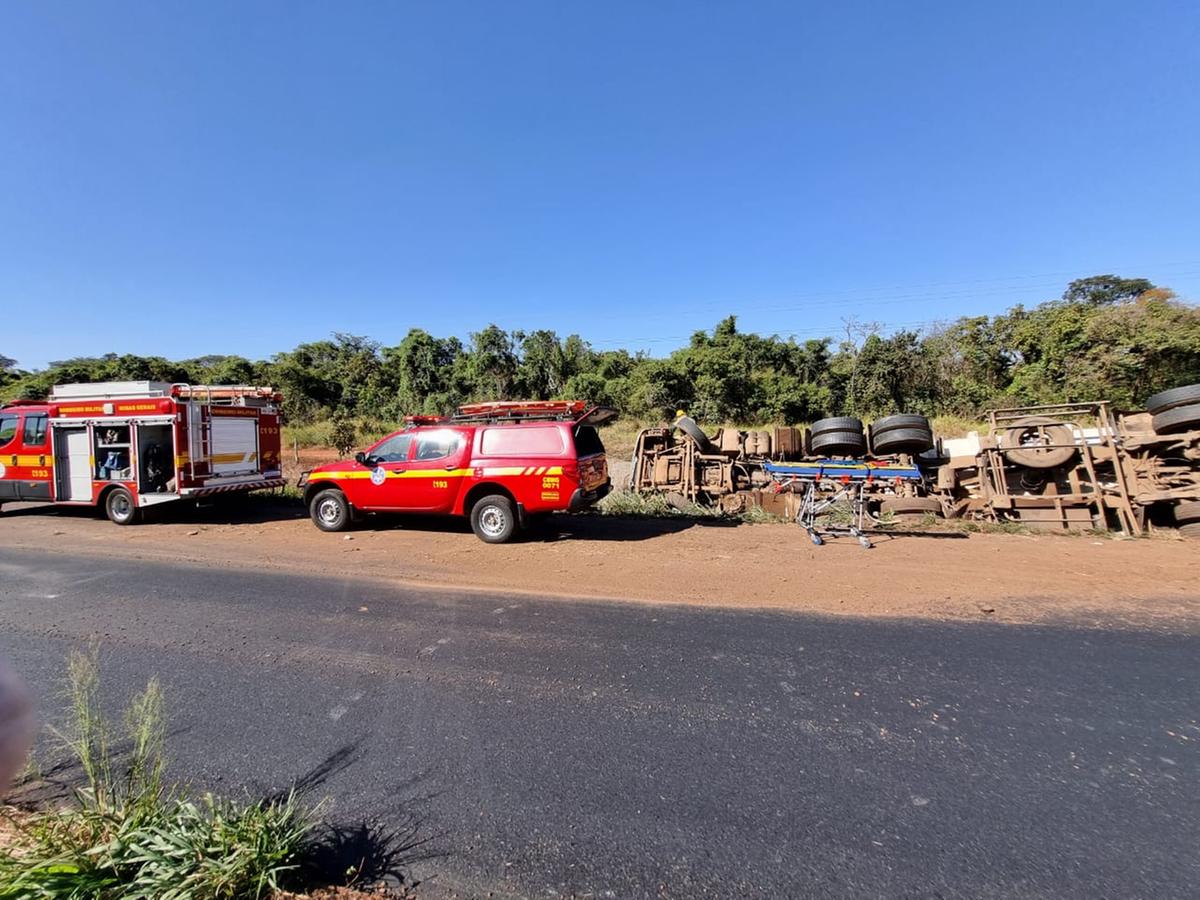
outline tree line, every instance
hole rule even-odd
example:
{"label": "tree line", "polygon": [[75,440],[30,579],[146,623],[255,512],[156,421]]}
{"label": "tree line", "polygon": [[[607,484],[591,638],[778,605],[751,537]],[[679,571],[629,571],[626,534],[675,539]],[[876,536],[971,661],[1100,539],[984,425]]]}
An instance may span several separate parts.
{"label": "tree line", "polygon": [[997,316],[964,317],[924,331],[899,330],[889,334],[871,323],[849,322],[843,336],[800,341],[739,331],[735,315],[721,320],[712,331],[695,332],[688,344],[663,358],[620,350],[596,350],[577,333],[562,338],[551,330],[507,331],[491,324],[463,341],[414,328],[392,347],[364,337],[339,333],[259,361],[221,354],[185,360],[114,354],[57,361],[40,371],[20,371],[15,360],[0,355],[0,393],[5,398],[44,398],[54,384],[86,381],[157,380],[170,382],[268,384],[283,392],[287,418],[296,424],[343,417],[388,422],[413,413],[446,413],[465,401],[525,398],[584,398],[618,407],[624,415],[643,420],[668,418],[681,408],[704,422],[808,422],[827,415],[849,414],[872,418],[899,411],[975,417],[988,407],[1101,399],[1132,409],[1155,391],[1200,380],[1200,310],[1145,279],[1100,275],[1071,282],[1061,298],[1027,308],[1020,304]]}

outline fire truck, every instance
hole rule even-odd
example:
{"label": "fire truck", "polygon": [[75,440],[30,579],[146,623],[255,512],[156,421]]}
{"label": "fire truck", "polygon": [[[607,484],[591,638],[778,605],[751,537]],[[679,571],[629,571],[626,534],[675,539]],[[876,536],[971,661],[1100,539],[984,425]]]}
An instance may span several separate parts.
{"label": "fire truck", "polygon": [[137,522],[144,509],[177,500],[205,498],[215,494],[282,487],[280,420],[280,395],[269,388],[234,385],[194,385],[140,381],[58,385],[45,401],[17,401],[0,409],[0,503],[16,501],[49,502],[60,505],[101,507],[113,523],[125,525]]}

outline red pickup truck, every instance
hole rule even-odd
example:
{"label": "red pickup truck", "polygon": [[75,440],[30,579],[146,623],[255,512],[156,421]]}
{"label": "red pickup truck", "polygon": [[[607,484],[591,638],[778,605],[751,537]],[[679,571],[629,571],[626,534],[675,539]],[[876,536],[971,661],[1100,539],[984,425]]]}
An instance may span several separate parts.
{"label": "red pickup truck", "polygon": [[407,426],[346,461],[325,464],[301,475],[300,483],[313,523],[323,531],[341,531],[367,513],[411,513],[468,516],[475,534],[487,543],[504,543],[532,518],[555,511],[578,511],[600,500],[611,488],[604,447],[595,427],[616,417],[616,410],[575,401],[489,402],[462,407],[451,417],[409,416]]}

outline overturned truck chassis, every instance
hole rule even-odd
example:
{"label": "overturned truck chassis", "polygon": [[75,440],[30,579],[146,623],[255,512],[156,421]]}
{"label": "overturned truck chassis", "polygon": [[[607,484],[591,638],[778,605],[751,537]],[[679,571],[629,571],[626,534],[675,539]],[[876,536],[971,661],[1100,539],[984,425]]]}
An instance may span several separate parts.
{"label": "overturned truck chassis", "polygon": [[1180,525],[1184,531],[1200,518],[1200,421],[1184,424],[1189,430],[1156,431],[1151,413],[1114,413],[1105,401],[996,410],[989,414],[987,433],[936,441],[930,451],[873,455],[875,440],[864,441],[863,452],[834,458],[812,451],[810,434],[782,426],[771,431],[739,431],[725,427],[709,438],[690,419],[682,418],[674,426],[643,429],[637,438],[629,487],[638,492],[662,492],[674,506],[700,504],[734,515],[755,507],[804,523],[805,510],[829,508],[837,497],[852,494],[861,500],[850,512],[866,527],[886,519],[904,521],[927,516],[1021,523],[1040,530],[1118,529],[1129,535],[1142,535],[1151,522]]}

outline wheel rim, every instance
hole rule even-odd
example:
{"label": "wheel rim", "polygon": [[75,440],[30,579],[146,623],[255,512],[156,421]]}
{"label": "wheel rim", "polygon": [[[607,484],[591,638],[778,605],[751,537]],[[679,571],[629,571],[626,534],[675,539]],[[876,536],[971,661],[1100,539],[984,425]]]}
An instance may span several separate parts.
{"label": "wheel rim", "polygon": [[115,494],[110,502],[110,509],[114,517],[118,519],[125,519],[132,513],[132,504],[129,497],[124,494]]}
{"label": "wheel rim", "polygon": [[331,526],[339,524],[341,519],[341,509],[336,500],[330,499],[326,499],[319,504],[318,509],[318,515],[322,523]]}
{"label": "wheel rim", "polygon": [[1038,426],[1032,426],[1021,432],[1018,442],[1021,449],[1027,449],[1036,453],[1040,452],[1044,453],[1051,442],[1049,435],[1047,435],[1044,429]]}
{"label": "wheel rim", "polygon": [[479,520],[481,532],[490,537],[497,537],[504,533],[507,522],[504,511],[496,506],[487,506],[481,513]]}

